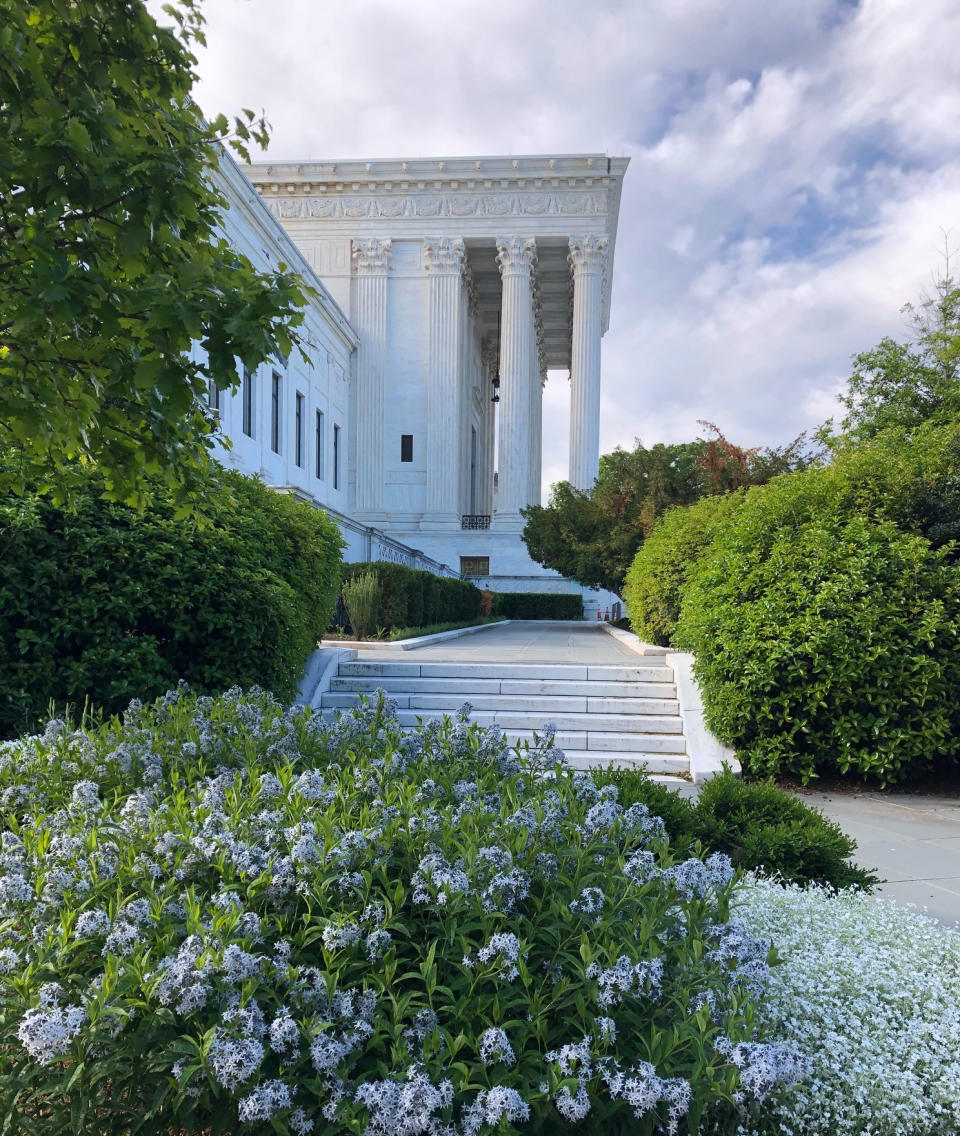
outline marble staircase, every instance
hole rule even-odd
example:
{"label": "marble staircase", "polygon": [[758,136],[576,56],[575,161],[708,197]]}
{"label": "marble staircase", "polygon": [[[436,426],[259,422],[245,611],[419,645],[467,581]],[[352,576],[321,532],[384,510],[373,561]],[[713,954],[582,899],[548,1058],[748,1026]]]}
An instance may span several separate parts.
{"label": "marble staircase", "polygon": [[659,778],[689,776],[690,767],[672,666],[663,655],[651,655],[634,665],[516,664],[358,660],[341,662],[328,690],[321,695],[320,708],[325,715],[356,705],[361,697],[381,689],[396,703],[401,724],[413,728],[419,719],[453,715],[466,701],[472,705],[471,720],[485,726],[498,724],[512,744],[529,739],[549,721],[557,727],[556,742],[575,769],[612,765],[644,768]]}

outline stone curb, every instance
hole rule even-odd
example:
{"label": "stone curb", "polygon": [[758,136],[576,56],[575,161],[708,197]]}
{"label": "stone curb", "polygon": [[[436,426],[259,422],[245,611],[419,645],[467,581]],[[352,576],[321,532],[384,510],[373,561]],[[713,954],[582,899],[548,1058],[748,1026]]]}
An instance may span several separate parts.
{"label": "stone curb", "polygon": [[620,641],[624,646],[640,655],[653,656],[663,656],[669,653],[668,648],[646,643],[633,633],[617,628],[606,622],[599,622],[599,626],[608,634]]}
{"label": "stone curb", "polygon": [[691,776],[694,784],[701,784],[722,772],[726,764],[738,778],[741,774],[741,767],[733,749],[723,744],[710,732],[705,723],[701,693],[693,672],[694,655],[684,652],[667,652],[666,662],[673,668],[678,701],[687,747]]}
{"label": "stone curb", "polygon": [[317,648],[308,658],[296,701],[302,705],[308,705],[315,709],[319,708],[320,696],[330,690],[332,679],[336,674],[341,662],[353,661],[357,656],[357,650],[347,647],[327,647]]}

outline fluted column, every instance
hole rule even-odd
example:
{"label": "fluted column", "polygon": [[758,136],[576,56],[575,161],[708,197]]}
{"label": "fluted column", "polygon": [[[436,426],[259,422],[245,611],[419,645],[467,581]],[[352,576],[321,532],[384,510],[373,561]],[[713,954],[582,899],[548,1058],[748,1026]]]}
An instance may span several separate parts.
{"label": "fluted column", "polygon": [[608,240],[604,237],[586,236],[569,238],[569,259],[573,274],[573,315],[571,361],[571,396],[569,481],[575,488],[586,491],[592,489],[598,473],[603,278]]}
{"label": "fluted column", "polygon": [[536,250],[535,239],[514,236],[497,239],[498,261],[502,279],[502,305],[500,351],[501,400],[500,405],[499,459],[496,525],[501,528],[522,528],[520,509],[529,504],[531,457],[530,430],[533,359],[534,325],[531,285]]}
{"label": "fluted column", "polygon": [[351,320],[360,339],[357,361],[356,414],[356,511],[364,513],[382,514],[384,493],[384,439],[387,282],[392,241],[369,238],[353,241],[353,298]]}
{"label": "fluted column", "polygon": [[457,238],[438,238],[424,240],[424,263],[429,279],[428,340],[428,367],[426,397],[426,511],[423,526],[459,526],[459,500],[462,475],[461,462],[463,396],[461,376],[462,334],[462,274],[465,262],[464,240]]}
{"label": "fluted column", "polygon": [[494,391],[493,382],[498,373],[498,352],[496,343],[484,341],[482,352],[481,390],[484,403],[483,474],[481,496],[481,513],[492,514],[494,509],[493,478],[495,463],[496,405],[492,401]]}

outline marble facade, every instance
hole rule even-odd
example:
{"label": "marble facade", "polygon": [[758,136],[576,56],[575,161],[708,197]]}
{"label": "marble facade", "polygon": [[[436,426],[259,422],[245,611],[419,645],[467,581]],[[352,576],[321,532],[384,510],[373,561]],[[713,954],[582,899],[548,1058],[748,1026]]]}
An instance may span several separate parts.
{"label": "marble facade", "polygon": [[243,171],[344,313],[360,340],[354,361],[347,446],[353,517],[458,569],[465,558],[474,568],[489,560],[489,577],[544,579],[551,575],[529,560],[520,537],[523,506],[540,501],[542,390],[549,370],[570,371],[570,481],[586,490],[596,477],[599,453],[600,343],[609,321],[610,284],[622,179],[628,160],[596,155],[257,163]]}
{"label": "marble facade", "polygon": [[[262,270],[291,266],[312,289],[302,335],[305,354],[259,367],[235,392],[215,395],[225,437],[219,460],[330,512],[344,532],[347,560],[388,559],[442,572],[466,572],[480,584],[501,590],[581,590],[529,560],[521,538],[523,506],[539,501],[542,457],[542,391],[549,372],[569,371],[571,404],[570,481],[587,489],[597,475],[601,341],[609,319],[610,283],[622,178],[628,162],[597,155],[327,163],[269,163],[240,169],[225,155],[215,178],[228,203],[222,234]],[[585,593],[585,608],[606,607],[610,598]]]}

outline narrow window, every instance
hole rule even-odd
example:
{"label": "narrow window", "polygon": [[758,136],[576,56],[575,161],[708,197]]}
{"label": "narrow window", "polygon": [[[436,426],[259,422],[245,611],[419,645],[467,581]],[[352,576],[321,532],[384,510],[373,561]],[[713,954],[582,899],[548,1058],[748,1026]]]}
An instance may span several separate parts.
{"label": "narrow window", "polygon": [[207,400],[209,408],[215,412],[219,412],[221,408],[221,392],[215,380],[211,378],[208,382],[208,393]]}
{"label": "narrow window", "polygon": [[339,489],[340,485],[340,435],[341,431],[339,425],[334,424],[333,431],[333,489]]}
{"label": "narrow window", "polygon": [[303,412],[304,396],[299,392],[297,392],[295,402],[295,461],[297,466],[302,468],[304,464],[303,459]]}
{"label": "narrow window", "polygon": [[401,436],[401,462],[413,462],[413,435],[405,434]]}
{"label": "narrow window", "polygon": [[254,430],[254,416],[253,412],[254,402],[253,388],[254,384],[254,377],[248,368],[244,366],[243,373],[242,395],[243,405],[243,434],[253,438]]}
{"label": "narrow window", "polygon": [[281,378],[277,372],[273,372],[272,381],[271,424],[271,449],[276,453],[280,454],[280,412]]}
{"label": "narrow window", "polygon": [[316,412],[316,428],[315,451],[316,459],[315,474],[318,479],[323,480],[324,476],[325,439],[324,420],[324,413],[318,409]]}

